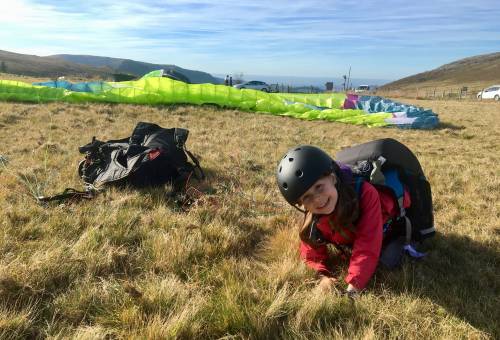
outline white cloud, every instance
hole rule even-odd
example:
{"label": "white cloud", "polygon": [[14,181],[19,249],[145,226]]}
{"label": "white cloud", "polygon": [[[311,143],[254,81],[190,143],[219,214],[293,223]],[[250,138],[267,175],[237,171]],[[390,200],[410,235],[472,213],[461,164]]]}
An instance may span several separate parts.
{"label": "white cloud", "polygon": [[[259,68],[268,69],[274,64],[291,68],[282,72],[293,72],[293,65],[308,65],[314,70],[328,68],[317,63],[332,60],[345,63],[361,54],[368,59],[377,58],[383,64],[382,53],[401,53],[409,57],[433,47],[436,53],[450,53],[450,46],[461,44],[457,48],[475,50],[480,44],[482,49],[500,49],[500,39],[495,43],[492,37],[498,38],[500,30],[498,23],[499,10],[488,8],[484,1],[423,0],[411,3],[392,0],[381,2],[363,0],[349,1],[259,1],[237,4],[233,1],[184,0],[156,1],[128,1],[68,0],[63,2],[54,0],[16,0],[5,4],[0,13],[2,49],[42,55],[60,53],[89,54],[131,58],[160,63],[178,63],[182,66],[221,72],[229,65],[244,65],[252,69],[247,73],[259,73]],[[481,14],[481,20],[473,20],[475,15]],[[483,31],[490,31],[488,36]]]}

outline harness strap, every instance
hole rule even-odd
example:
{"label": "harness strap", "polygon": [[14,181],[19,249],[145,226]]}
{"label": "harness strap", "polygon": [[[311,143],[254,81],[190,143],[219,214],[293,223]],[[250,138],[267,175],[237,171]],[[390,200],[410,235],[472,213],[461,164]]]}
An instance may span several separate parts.
{"label": "harness strap", "polygon": [[[330,228],[334,231],[339,233],[344,239],[348,241],[352,241],[351,237],[349,237],[343,229],[339,227],[340,228],[336,228],[331,219],[328,219],[328,221]],[[347,229],[352,232],[353,232],[352,228],[345,228]]]}
{"label": "harness strap", "polygon": [[398,205],[400,209],[400,217],[402,217],[406,215],[406,209],[404,207],[404,196],[399,198],[398,199]]}
{"label": "harness strap", "polygon": [[66,188],[62,193],[51,196],[40,196],[36,197],[39,203],[45,203],[55,201],[62,202],[62,201],[78,199],[93,199],[96,195],[96,190],[90,188],[84,191],[79,191],[75,189],[71,188]]}
{"label": "harness strap", "polygon": [[176,144],[177,147],[180,148],[184,147],[189,133],[189,131],[185,129],[181,128],[175,128],[174,133],[174,140]]}
{"label": "harness strap", "polygon": [[431,234],[429,233],[434,233],[436,230],[434,226],[429,228],[421,230],[420,229],[420,234],[422,235]]}
{"label": "harness strap", "polygon": [[201,167],[197,158],[188,150],[184,146],[184,150],[190,158],[195,164],[195,168],[197,168],[201,174],[200,178],[198,178],[202,180],[206,177]]}
{"label": "harness strap", "polygon": [[411,222],[407,216],[404,216],[405,222],[405,244],[408,245],[409,245],[411,241],[412,231],[412,227]]}
{"label": "harness strap", "polygon": [[[406,211],[404,207],[403,202],[404,194],[397,199],[398,205],[400,209],[400,213],[399,218],[404,218],[405,222],[405,244],[410,244],[412,235],[412,227],[411,222],[406,215]],[[361,192],[361,188],[364,178],[362,177],[355,177],[355,190],[359,198]],[[388,226],[392,223],[391,219],[384,224],[384,228],[388,229]],[[428,233],[430,233],[434,231],[432,227],[431,229],[425,231]],[[394,177],[395,172],[390,174],[390,177]],[[400,188],[403,189],[402,183]]]}
{"label": "harness strap", "polygon": [[355,190],[358,196],[359,197],[361,193],[361,187],[364,180],[362,177],[355,177]]}

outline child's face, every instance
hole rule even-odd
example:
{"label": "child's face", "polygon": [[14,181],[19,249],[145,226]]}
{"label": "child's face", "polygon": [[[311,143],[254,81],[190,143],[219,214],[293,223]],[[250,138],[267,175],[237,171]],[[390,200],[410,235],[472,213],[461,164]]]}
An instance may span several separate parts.
{"label": "child's face", "polygon": [[308,211],[314,214],[318,214],[325,215],[333,213],[337,203],[338,195],[335,185],[336,181],[335,175],[331,174],[321,178],[312,185],[300,198],[299,203]]}

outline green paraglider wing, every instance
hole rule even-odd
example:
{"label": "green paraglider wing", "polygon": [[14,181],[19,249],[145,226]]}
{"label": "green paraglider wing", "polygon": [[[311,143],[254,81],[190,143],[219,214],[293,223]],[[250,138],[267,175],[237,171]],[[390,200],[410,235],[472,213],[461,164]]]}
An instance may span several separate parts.
{"label": "green paraglider wing", "polygon": [[97,92],[75,92],[60,88],[33,85],[17,81],[0,80],[0,100],[37,102],[42,103],[56,101],[61,101],[73,103],[92,102],[126,103],[141,104],[173,104],[180,103],[200,105],[205,104],[216,104],[222,107],[234,108],[247,111],[287,116],[303,119],[312,120],[318,119],[371,126],[383,126],[392,125],[389,120],[394,115],[385,112],[371,113],[356,109],[342,109],[347,96],[342,93],[308,94],[268,93],[247,89],[238,89],[222,85],[206,84],[189,84],[168,78],[155,76],[151,74],[136,81],[114,82],[105,82],[104,90]]}

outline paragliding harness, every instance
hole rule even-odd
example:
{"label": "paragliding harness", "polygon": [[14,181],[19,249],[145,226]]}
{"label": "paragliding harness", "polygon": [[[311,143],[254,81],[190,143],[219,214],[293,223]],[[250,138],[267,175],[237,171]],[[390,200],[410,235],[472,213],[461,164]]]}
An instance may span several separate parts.
{"label": "paragliding harness", "polygon": [[[205,175],[194,155],[186,149],[185,144],[190,131],[180,128],[174,128],[166,129],[152,123],[140,122],[135,127],[130,137],[117,140],[110,140],[105,142],[98,140],[94,137],[91,142],[79,148],[79,152],[86,156],[78,165],[78,174],[84,183],[85,191],[79,191],[68,187],[62,194],[45,197],[38,197],[40,202],[60,201],[71,199],[92,199],[100,189],[110,185],[123,186],[127,185],[138,188],[162,185],[166,183],[172,183],[175,192],[193,176],[199,180],[205,179]],[[188,155],[192,162],[188,162]]]}
{"label": "paragliding harness", "polygon": [[[384,236],[383,251],[379,260],[389,268],[399,266],[404,252],[414,258],[424,257],[425,253],[418,252],[414,247],[419,243],[435,234],[431,189],[416,156],[404,145],[393,139],[387,138],[373,141],[341,150],[335,157],[341,169],[342,176],[353,184],[355,190],[360,198],[362,182],[367,181],[376,187],[382,187],[389,188],[398,204],[399,210],[398,216],[386,222],[383,227]],[[409,192],[411,200],[411,206],[405,209],[403,205],[404,192],[405,188]],[[310,231],[310,235],[313,239],[321,241],[320,231],[312,225]],[[339,249],[344,255],[346,249]]]}

